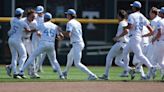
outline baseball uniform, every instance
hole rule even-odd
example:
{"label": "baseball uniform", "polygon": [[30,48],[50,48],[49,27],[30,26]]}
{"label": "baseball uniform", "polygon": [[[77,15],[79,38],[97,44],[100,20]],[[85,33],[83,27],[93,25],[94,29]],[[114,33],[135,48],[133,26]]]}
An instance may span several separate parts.
{"label": "baseball uniform", "polygon": [[82,53],[82,51],[84,47],[84,42],[82,36],[82,28],[81,23],[79,23],[76,19],[72,19],[67,23],[66,27],[66,31],[69,32],[71,32],[70,41],[70,42],[72,45],[72,47],[70,51],[67,56],[67,63],[66,67],[64,71],[64,73],[67,73],[72,65],[74,61],[75,66],[81,70],[86,73],[90,76],[94,76],[92,77],[96,78],[96,75],[91,72],[88,68],[81,63]]}
{"label": "baseball uniform", "polygon": [[[113,58],[115,58],[115,64],[123,68],[127,68],[126,67],[123,61],[122,60],[122,52],[127,43],[128,43],[129,39],[128,35],[129,34],[125,35],[118,40],[112,47],[107,55],[106,60],[106,66],[104,76],[106,76],[108,79],[109,75],[109,70],[112,64]],[[127,26],[128,25],[126,20],[124,20],[120,22],[118,26],[116,37],[120,35],[121,33],[122,35],[123,29],[123,28]]]}
{"label": "baseball uniform", "polygon": [[[129,63],[128,53],[132,51],[136,56],[136,58],[140,61],[139,64],[140,64],[139,66],[143,64],[145,64],[149,69],[150,72],[151,70],[151,75],[155,76],[154,75],[154,73],[155,69],[148,59],[143,53],[141,48],[142,34],[143,26],[147,26],[149,23],[149,22],[143,14],[142,14],[138,11],[135,12],[130,14],[128,18],[128,24],[131,24],[132,26],[132,27],[129,32],[130,41],[129,42],[125,48],[123,52],[123,59],[125,63]],[[127,67],[127,71],[129,71],[128,66]]]}
{"label": "baseball uniform", "polygon": [[[15,17],[13,18],[12,18],[10,22],[11,28],[8,34],[9,34],[9,38],[8,42],[12,57],[12,63],[11,61],[13,73],[15,74],[19,73],[17,71],[17,63],[19,62],[19,71],[23,66],[24,65],[26,58],[27,60],[27,56],[26,52],[25,47],[22,41],[23,33],[25,29],[24,28],[28,29],[29,30],[30,30],[29,26],[23,21],[22,20]],[[19,61],[18,60],[19,57]]]}

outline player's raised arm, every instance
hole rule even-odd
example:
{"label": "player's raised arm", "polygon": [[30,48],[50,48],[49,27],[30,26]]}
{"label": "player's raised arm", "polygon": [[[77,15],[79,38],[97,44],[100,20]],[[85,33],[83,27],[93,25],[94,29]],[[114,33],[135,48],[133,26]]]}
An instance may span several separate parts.
{"label": "player's raised arm", "polygon": [[142,36],[143,37],[145,37],[153,35],[153,29],[150,25],[150,23],[148,19],[144,16],[143,15],[144,19],[143,17],[144,21],[143,24],[146,26],[149,31],[149,33]]}
{"label": "player's raised arm", "polygon": [[146,27],[148,28],[149,32],[148,34],[142,35],[142,37],[145,37],[153,35],[153,28],[148,24]]}

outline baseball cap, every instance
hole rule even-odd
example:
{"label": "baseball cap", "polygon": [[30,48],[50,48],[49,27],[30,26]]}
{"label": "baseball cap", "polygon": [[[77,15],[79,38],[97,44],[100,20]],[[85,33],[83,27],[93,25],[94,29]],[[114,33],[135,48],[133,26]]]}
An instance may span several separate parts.
{"label": "baseball cap", "polygon": [[43,6],[37,6],[36,9],[36,13],[40,13],[44,12],[44,10]]}
{"label": "baseball cap", "polygon": [[21,14],[25,13],[23,12],[25,11],[21,8],[17,8],[15,11],[15,13],[16,15]]}
{"label": "baseball cap", "polygon": [[141,3],[138,1],[134,1],[132,5],[131,3],[130,6],[140,8],[142,7]]}
{"label": "baseball cap", "polygon": [[44,14],[44,18],[48,19],[52,19],[52,17],[51,13],[47,12]]}
{"label": "baseball cap", "polygon": [[76,11],[73,9],[68,9],[66,13],[65,11],[65,14],[68,14],[76,16]]}
{"label": "baseball cap", "polygon": [[164,7],[161,7],[160,11],[159,12],[164,14]]}

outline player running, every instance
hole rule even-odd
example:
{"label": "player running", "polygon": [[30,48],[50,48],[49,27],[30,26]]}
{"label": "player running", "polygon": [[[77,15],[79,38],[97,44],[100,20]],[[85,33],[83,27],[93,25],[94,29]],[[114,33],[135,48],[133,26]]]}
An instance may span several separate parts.
{"label": "player running", "polygon": [[[125,26],[126,27],[128,25],[127,22],[127,12],[124,10],[120,10],[118,13],[118,17],[119,23],[117,31],[116,37],[114,37],[114,41],[116,41],[116,42],[112,47],[109,52],[106,58],[106,64],[105,73],[100,77],[99,78],[104,80],[108,80],[109,76],[109,70],[112,64],[113,58],[115,58],[115,64],[123,68],[126,68],[126,66],[122,60],[122,54],[123,56],[122,52],[129,40],[128,33],[128,31],[127,30],[123,30]],[[129,72],[128,74],[128,72],[123,72],[120,76],[124,77],[128,77]],[[119,37],[119,39],[115,39],[118,37]]]}
{"label": "player running", "polygon": [[74,61],[75,66],[81,70],[89,75],[88,80],[96,80],[97,78],[97,76],[91,72],[88,68],[81,63],[82,53],[82,51],[84,47],[84,42],[82,36],[82,28],[81,23],[80,23],[75,19],[77,15],[76,16],[76,11],[73,9],[68,9],[67,12],[64,13],[66,14],[68,21],[69,19],[69,21],[66,26],[66,32],[63,32],[64,36],[68,37],[70,38],[70,42],[72,45],[72,47],[70,51],[67,56],[67,64],[65,69],[63,73],[63,74],[67,79],[67,74],[69,70],[73,63]]}
{"label": "player running", "polygon": [[[130,51],[135,52],[133,53],[137,56],[136,57],[140,62],[139,61],[139,66],[143,64],[145,64],[148,68],[150,72],[150,74],[147,74],[154,78],[155,77],[155,73],[156,69],[145,56],[142,51],[141,46],[142,37],[146,36],[147,35],[142,36],[143,25],[144,26],[146,26],[150,32],[151,35],[153,31],[153,30],[149,24],[150,24],[148,20],[144,15],[140,13],[140,10],[142,6],[140,2],[138,1],[134,1],[132,5],[131,3],[133,13],[131,13],[128,17],[128,25],[125,29],[125,30],[129,30],[129,35],[130,39],[129,42],[123,51],[123,59],[126,64],[127,66],[128,64],[129,63],[129,59],[128,55]],[[128,65],[127,68],[126,70],[129,71]],[[133,79],[135,76],[135,75],[131,78]]]}

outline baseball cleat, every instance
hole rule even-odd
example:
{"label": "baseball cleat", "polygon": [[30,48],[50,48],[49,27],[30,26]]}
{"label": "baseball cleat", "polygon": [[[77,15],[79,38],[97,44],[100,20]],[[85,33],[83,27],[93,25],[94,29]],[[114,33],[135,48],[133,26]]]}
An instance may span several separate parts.
{"label": "baseball cleat", "polygon": [[62,72],[62,73],[65,78],[66,80],[67,78],[67,72]]}
{"label": "baseball cleat", "polygon": [[19,76],[23,79],[27,79],[27,77],[23,74],[18,74],[18,76]]}
{"label": "baseball cleat", "polygon": [[11,69],[10,65],[6,65],[6,71],[7,75],[11,77],[12,75],[11,76],[12,67]]}
{"label": "baseball cleat", "polygon": [[64,80],[66,78],[62,75],[60,75],[59,78],[60,80]]}
{"label": "baseball cleat", "polygon": [[141,76],[141,79],[139,80],[147,80],[147,77],[145,76]]}
{"label": "baseball cleat", "polygon": [[128,77],[129,73],[127,71],[123,71],[120,75],[120,77]]}
{"label": "baseball cleat", "polygon": [[41,77],[36,73],[33,74],[29,77],[32,79],[39,79]]}
{"label": "baseball cleat", "polygon": [[15,79],[22,79],[18,74],[14,74],[13,77]]}
{"label": "baseball cleat", "polygon": [[131,75],[131,79],[132,81],[135,77],[135,69],[130,69],[129,74]]}
{"label": "baseball cleat", "polygon": [[104,80],[108,80],[108,78],[104,73],[102,76],[98,77],[99,79]]}
{"label": "baseball cleat", "polygon": [[97,78],[97,76],[95,75],[89,75],[88,80],[96,80]]}

